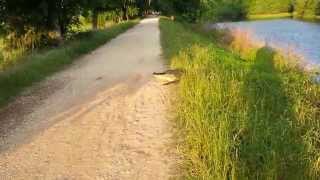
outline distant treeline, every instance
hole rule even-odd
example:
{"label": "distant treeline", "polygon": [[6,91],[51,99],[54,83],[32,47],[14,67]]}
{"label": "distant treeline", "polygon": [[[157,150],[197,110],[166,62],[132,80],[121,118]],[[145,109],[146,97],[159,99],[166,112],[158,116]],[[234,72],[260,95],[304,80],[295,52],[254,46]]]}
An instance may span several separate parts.
{"label": "distant treeline", "polygon": [[301,17],[312,18],[312,17],[320,15],[320,0],[296,0],[296,2],[294,4],[294,10],[297,14],[297,16]]}
{"label": "distant treeline", "polygon": [[188,21],[195,21],[203,19],[218,20],[240,19],[252,14],[267,14],[295,12],[296,15],[302,17],[310,17],[320,15],[320,0],[0,0],[0,26],[4,29],[11,31],[15,31],[19,34],[24,34],[29,30],[34,28],[37,31],[56,31],[63,36],[69,32],[75,25],[79,24],[79,17],[84,16],[91,20],[94,28],[98,28],[101,23],[101,20],[110,19],[117,22],[148,13],[151,9],[162,12],[168,15],[176,15]]}
{"label": "distant treeline", "polygon": [[293,13],[296,17],[307,18],[311,18],[315,17],[320,14],[320,0],[183,0],[159,0],[159,6],[162,12],[169,14],[173,12],[179,17],[189,21],[201,20],[202,19],[209,20],[207,19],[220,21],[223,20],[233,20],[242,19],[249,15],[266,14],[289,13]]}
{"label": "distant treeline", "polygon": [[[277,13],[292,12],[293,10],[293,4],[292,0],[248,0],[248,13],[251,14],[266,14]],[[305,1],[303,0],[297,0],[300,1]]]}
{"label": "distant treeline", "polygon": [[44,47],[58,46],[66,40],[74,37],[81,32],[90,30],[105,29],[107,22],[113,22],[117,23],[148,14],[151,8],[156,1],[150,0],[0,0],[0,64],[15,58],[28,51],[32,51]]}
{"label": "distant treeline", "polygon": [[318,15],[320,15],[320,1],[318,0],[249,0],[247,5],[249,14],[264,14],[283,13],[287,13],[287,12],[291,13],[295,12],[296,16],[303,17],[310,17]]}
{"label": "distant treeline", "polygon": [[175,15],[179,18],[189,21],[210,20],[233,20],[245,18],[248,15],[259,14],[289,13],[293,12],[300,17],[312,17],[320,14],[320,0],[0,0],[0,29],[10,33],[14,32],[18,36],[37,33],[39,34],[55,32],[63,38],[76,26],[79,25],[80,16],[88,18],[94,29],[104,25],[104,20],[108,19],[118,22],[146,14],[153,10],[160,11],[166,15]]}
{"label": "distant treeline", "polygon": [[25,34],[29,31],[33,31],[36,33],[56,32],[64,38],[68,33],[72,32],[72,28],[79,25],[80,21],[80,17],[85,17],[92,25],[94,29],[99,28],[99,24],[101,20],[112,20],[118,22],[127,20],[145,14],[152,5],[153,1],[151,0],[0,0],[0,26],[9,33],[15,32],[18,35]]}

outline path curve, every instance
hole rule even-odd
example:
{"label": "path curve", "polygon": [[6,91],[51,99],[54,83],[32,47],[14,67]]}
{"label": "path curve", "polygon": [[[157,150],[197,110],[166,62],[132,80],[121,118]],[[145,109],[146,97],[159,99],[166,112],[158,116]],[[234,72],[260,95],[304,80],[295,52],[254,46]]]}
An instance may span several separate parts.
{"label": "path curve", "polygon": [[152,72],[164,70],[164,62],[161,57],[160,35],[157,18],[142,20],[140,24],[90,54],[83,57],[70,67],[28,90],[14,102],[0,111],[0,173],[1,179],[144,179],[168,179],[173,176],[173,169],[176,158],[172,142],[172,127],[170,123],[169,111],[171,103],[170,86],[162,86],[152,78]]}

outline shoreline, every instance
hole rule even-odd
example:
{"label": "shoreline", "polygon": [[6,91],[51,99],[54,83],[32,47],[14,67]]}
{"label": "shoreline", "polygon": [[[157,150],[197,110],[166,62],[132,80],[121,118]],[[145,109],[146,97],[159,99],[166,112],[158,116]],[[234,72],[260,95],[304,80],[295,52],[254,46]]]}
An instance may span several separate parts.
{"label": "shoreline", "polygon": [[[220,31],[219,34],[222,34],[223,38],[231,39],[234,41],[238,41],[236,47],[242,49],[247,49],[249,52],[248,47],[241,47],[250,44],[250,49],[258,49],[262,47],[269,47],[289,61],[293,61],[295,64],[299,64],[305,71],[310,72],[320,72],[320,62],[317,63],[317,57],[311,57],[314,55],[312,52],[308,54],[308,51],[299,49],[300,46],[298,41],[296,42],[289,42],[281,41],[275,37],[269,38],[264,36],[270,31],[260,34],[255,31],[259,32],[259,28],[252,30],[249,25],[244,25],[244,27],[240,27],[236,25],[233,26],[233,23],[219,23],[209,26],[209,29],[207,30],[215,32]],[[304,47],[304,49],[308,49],[308,47]],[[289,36],[288,39],[292,39]],[[236,51],[238,50],[232,49]]]}

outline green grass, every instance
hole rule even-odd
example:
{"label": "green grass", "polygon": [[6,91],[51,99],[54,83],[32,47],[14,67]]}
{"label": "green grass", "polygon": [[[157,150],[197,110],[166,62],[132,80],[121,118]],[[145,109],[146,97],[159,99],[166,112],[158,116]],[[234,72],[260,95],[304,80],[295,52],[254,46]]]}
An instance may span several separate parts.
{"label": "green grass", "polygon": [[283,56],[279,56],[276,52],[266,47],[256,50],[254,54],[246,59],[241,59],[239,55],[232,53],[213,44],[209,36],[193,31],[189,26],[162,18],[160,22],[162,44],[165,56],[169,59],[173,68],[180,68],[185,70],[178,89],[179,98],[177,110],[177,120],[183,140],[179,147],[185,159],[184,167],[185,171],[185,179],[211,179],[215,180],[240,179],[288,179],[292,180],[313,179],[320,179],[320,123],[319,118],[320,87],[311,81],[309,75],[296,66],[292,66],[284,61]]}
{"label": "green grass", "polygon": [[279,13],[275,14],[264,14],[248,15],[247,19],[248,18],[249,20],[253,20],[268,19],[272,19],[287,18],[292,18],[293,16],[293,14],[291,13]]}
{"label": "green grass", "polygon": [[0,72],[0,106],[3,106],[15,97],[25,89],[33,84],[42,80],[56,72],[64,68],[75,60],[80,56],[86,54],[107,42],[118,35],[124,32],[138,23],[137,19],[136,21],[130,21],[123,23],[115,25],[104,30],[92,32],[84,33],[76,37],[71,41],[60,47],[31,55],[24,58],[23,63],[19,64],[12,68],[4,72]]}

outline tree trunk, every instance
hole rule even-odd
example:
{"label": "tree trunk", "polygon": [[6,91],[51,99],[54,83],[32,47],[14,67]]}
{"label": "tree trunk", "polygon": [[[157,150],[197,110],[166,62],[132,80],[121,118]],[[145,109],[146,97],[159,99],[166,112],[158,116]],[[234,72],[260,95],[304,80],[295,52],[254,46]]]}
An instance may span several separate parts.
{"label": "tree trunk", "polygon": [[145,0],[144,4],[145,2],[145,16],[149,15],[150,11],[151,1],[149,0]]}
{"label": "tree trunk", "polygon": [[305,1],[301,14],[302,19],[303,18],[305,14],[305,12],[308,6],[309,0],[307,0]]}
{"label": "tree trunk", "polygon": [[59,0],[61,1],[58,1],[58,3],[56,7],[56,11],[57,15],[55,25],[55,31],[57,32],[58,38],[60,43],[62,43],[65,37],[67,30],[67,26],[65,22],[65,19],[63,9],[63,0]]}
{"label": "tree trunk", "polygon": [[63,36],[61,32],[59,24],[58,26],[57,24],[53,31],[55,38],[56,42],[55,40],[52,45],[57,46],[63,43]]}
{"label": "tree trunk", "polygon": [[61,17],[59,20],[59,33],[61,37],[61,39],[63,39],[64,41],[65,37],[65,36],[67,32],[67,27],[63,19]]}
{"label": "tree trunk", "polygon": [[58,12],[57,7],[58,9],[56,2],[52,1],[48,1],[47,12],[47,23],[46,27],[49,32],[49,38],[53,40],[58,40],[56,41],[52,41],[53,45],[57,46],[58,45],[63,41],[63,38],[60,29],[59,20],[57,16],[58,16]]}
{"label": "tree trunk", "polygon": [[47,12],[47,28],[51,30],[51,29],[55,29],[56,27],[57,21],[55,17],[56,6],[54,2],[50,1],[48,3],[47,9],[48,7]]}
{"label": "tree trunk", "polygon": [[125,20],[125,21],[129,20],[128,12],[128,8],[125,4],[122,9],[123,13],[123,20]]}
{"label": "tree trunk", "polygon": [[93,10],[92,21],[92,28],[95,30],[99,29],[98,28],[98,11],[97,10]]}

